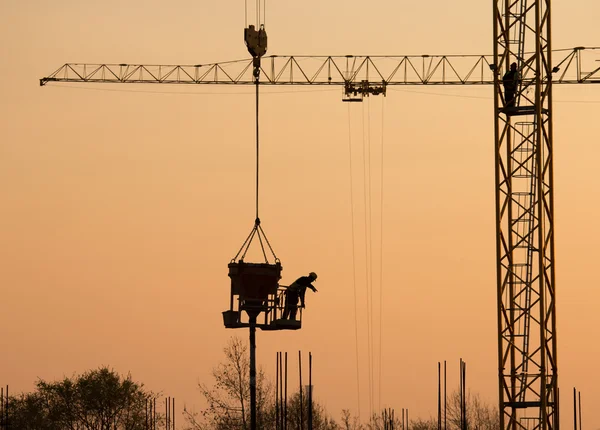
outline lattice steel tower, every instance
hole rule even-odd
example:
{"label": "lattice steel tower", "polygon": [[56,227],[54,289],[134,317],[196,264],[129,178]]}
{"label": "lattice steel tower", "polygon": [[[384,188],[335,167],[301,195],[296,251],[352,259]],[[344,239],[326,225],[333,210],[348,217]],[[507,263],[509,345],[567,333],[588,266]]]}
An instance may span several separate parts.
{"label": "lattice steel tower", "polygon": [[[551,53],[551,13],[550,0],[496,0],[494,8],[494,63],[497,68],[495,75],[496,206],[498,307],[498,330],[500,422],[502,429],[559,429],[557,350],[555,298],[555,266],[553,178],[552,82]],[[504,95],[503,76],[515,62],[518,75],[513,107]]]}

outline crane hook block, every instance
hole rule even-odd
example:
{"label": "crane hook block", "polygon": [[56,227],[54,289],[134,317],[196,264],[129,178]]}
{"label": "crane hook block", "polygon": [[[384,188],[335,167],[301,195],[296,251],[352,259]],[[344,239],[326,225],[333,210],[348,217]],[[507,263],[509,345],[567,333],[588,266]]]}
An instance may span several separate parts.
{"label": "crane hook block", "polygon": [[244,29],[244,37],[247,48],[250,54],[254,57],[262,57],[266,53],[267,49],[267,34],[263,24],[257,31],[254,25],[250,25],[249,27]]}

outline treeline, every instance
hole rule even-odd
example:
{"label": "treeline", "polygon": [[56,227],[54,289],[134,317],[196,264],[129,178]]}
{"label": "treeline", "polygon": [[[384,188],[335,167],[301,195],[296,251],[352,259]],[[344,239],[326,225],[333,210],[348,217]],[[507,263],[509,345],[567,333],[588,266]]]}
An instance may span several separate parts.
{"label": "treeline", "polygon": [[[160,395],[146,389],[143,384],[132,380],[131,375],[125,377],[106,367],[91,371],[55,382],[38,381],[33,392],[9,397],[5,416],[0,419],[0,430],[149,430],[165,428],[167,415],[156,410],[156,401]],[[199,390],[206,406],[198,413],[184,410],[182,420],[177,419],[178,429],[193,430],[250,430],[249,356],[247,344],[234,336],[224,349],[224,360],[212,370],[212,380],[210,384],[199,383]],[[398,415],[393,415],[386,411],[368,418],[368,422],[361,422],[347,410],[343,410],[337,423],[322,404],[312,401],[312,430],[435,430],[461,430],[461,419],[460,396],[453,392],[447,399],[446,419],[439,427],[437,418],[411,420],[403,425]],[[263,370],[259,369],[256,376],[257,390],[257,428],[261,430],[279,430],[283,421],[288,430],[308,430],[309,405],[307,393],[295,392],[288,397],[285,409],[276,404],[273,384],[266,376]],[[466,395],[466,430],[500,430],[498,410],[485,403],[476,395]]]}
{"label": "treeline", "polygon": [[4,430],[147,430],[155,424],[160,425],[163,421],[163,415],[152,413],[158,395],[145,389],[143,384],[134,382],[130,375],[124,377],[106,367],[91,371],[55,382],[37,381],[35,391],[10,397],[3,425]]}
{"label": "treeline", "polygon": [[[199,413],[185,412],[187,424],[186,430],[248,430],[250,426],[249,357],[247,345],[237,337],[232,337],[224,350],[224,360],[212,370],[213,384],[199,384],[199,388],[207,407]],[[461,419],[460,396],[454,391],[447,399],[446,421],[439,428],[437,418],[417,419],[403,425],[400,416],[383,411],[368,418],[368,422],[361,422],[347,410],[343,410],[339,422],[336,422],[325,408],[317,402],[312,403],[312,430],[440,430],[461,430]],[[283,427],[276,425],[277,421],[281,422],[281,409],[277,410],[273,384],[266,376],[263,370],[259,369],[256,376],[257,392],[257,428],[263,430],[277,430]],[[466,395],[466,421],[467,430],[500,430],[498,410],[482,401],[478,395]],[[301,397],[297,391],[288,398],[284,419],[287,423],[287,430],[309,430],[308,411],[309,406],[306,393]]]}

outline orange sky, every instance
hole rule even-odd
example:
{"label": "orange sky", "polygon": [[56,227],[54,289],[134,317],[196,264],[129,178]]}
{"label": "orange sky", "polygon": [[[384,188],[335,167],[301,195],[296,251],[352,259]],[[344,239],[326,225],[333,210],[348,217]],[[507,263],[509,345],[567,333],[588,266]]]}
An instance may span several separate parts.
{"label": "orange sky", "polygon": [[[254,101],[251,89],[212,87],[57,85],[40,88],[37,81],[66,62],[196,64],[248,57],[243,42],[244,2],[56,1],[0,2],[0,106],[1,262],[0,384],[9,384],[12,391],[31,390],[36,378],[53,379],[106,364],[196,408],[201,406],[196,381],[209,382],[210,369],[218,363],[229,335],[247,336],[247,331],[224,330],[220,313],[229,305],[227,266],[250,230],[254,217]],[[491,88],[412,88],[391,90],[387,98],[349,106],[341,102],[341,91],[265,88],[261,104],[261,218],[266,232],[284,267],[284,284],[312,270],[319,274],[317,295],[309,293],[303,330],[291,333],[258,333],[258,360],[273,375],[276,351],[313,352],[315,394],[337,419],[343,407],[357,411],[350,182],[353,178],[361,404],[363,417],[369,405],[368,392],[362,139],[362,122],[371,119],[372,162],[373,276],[377,292],[382,261],[384,306],[375,305],[375,321],[383,320],[382,375],[374,371],[375,405],[410,409],[412,417],[436,416],[437,361],[448,360],[449,385],[458,387],[458,358],[467,360],[467,386],[490,402],[497,402],[497,357],[494,210],[493,106]],[[600,403],[600,377],[597,372],[600,323],[597,260],[600,229],[597,223],[599,87],[556,87],[555,92],[555,176],[559,362],[563,425],[571,424],[571,390],[574,385],[582,392],[585,428],[600,429],[600,413],[591,406]],[[470,0],[459,3],[369,1],[298,1],[267,4],[268,54],[487,54],[492,52],[492,3]],[[553,11],[554,47],[600,46],[598,1],[556,2]],[[381,257],[379,188],[382,115],[384,151],[383,240]],[[349,159],[349,127],[353,148],[351,177]]]}

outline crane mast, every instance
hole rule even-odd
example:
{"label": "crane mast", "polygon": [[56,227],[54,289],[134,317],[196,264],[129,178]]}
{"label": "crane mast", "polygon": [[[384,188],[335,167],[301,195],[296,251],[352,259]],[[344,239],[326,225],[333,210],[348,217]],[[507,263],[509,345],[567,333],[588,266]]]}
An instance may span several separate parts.
{"label": "crane mast", "polygon": [[[557,361],[555,252],[554,234],[552,91],[553,74],[550,26],[551,9],[549,0],[497,0],[494,9],[494,65],[498,68],[494,76],[496,187],[497,297],[500,426],[505,429],[549,430],[559,428],[558,368]],[[514,106],[509,107],[502,90],[502,73],[508,71],[515,62],[518,75]]]}

